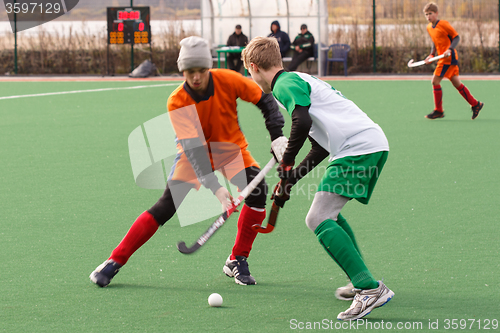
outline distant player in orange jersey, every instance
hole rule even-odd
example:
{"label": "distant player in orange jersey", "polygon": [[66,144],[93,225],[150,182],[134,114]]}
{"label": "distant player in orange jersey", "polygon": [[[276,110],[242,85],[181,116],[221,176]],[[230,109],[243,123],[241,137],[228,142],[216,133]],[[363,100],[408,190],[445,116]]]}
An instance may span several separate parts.
{"label": "distant player in orange jersey", "polygon": [[[199,37],[194,36],[183,39],[180,43],[181,47],[177,64],[186,81],[171,93],[167,102],[168,113],[175,132],[178,152],[163,195],[151,208],[143,212],[135,221],[119,245],[112,251],[111,256],[94,270],[90,276],[91,281],[101,287],[106,287],[135,251],[148,241],[162,225],[172,218],[178,207],[190,190],[197,189],[202,185],[211,190],[220,202],[225,210],[232,200],[229,191],[220,184],[213,170],[218,170],[232,183],[242,190],[259,173],[260,168],[247,149],[248,144],[239,124],[237,105],[238,98],[256,105],[262,112],[271,141],[271,149],[277,160],[281,160],[288,141],[283,135],[284,119],[273,96],[269,94],[264,94],[256,83],[234,71],[226,69],[211,69],[213,61],[207,41]],[[267,185],[263,179],[246,199],[239,215],[236,239],[231,253],[223,266],[223,271],[241,285],[252,285],[256,283],[248,268],[247,258],[257,234],[250,226],[257,224],[261,224],[266,215]]]}
{"label": "distant player in orange jersey", "polygon": [[429,59],[442,54],[446,56],[438,61],[432,80],[435,107],[433,112],[427,115],[426,118],[431,119],[444,118],[444,110],[442,106],[442,91],[440,83],[444,77],[448,78],[463,97],[471,105],[473,121],[478,116],[484,104],[474,98],[465,85],[460,81],[458,63],[458,54],[455,49],[461,39],[458,34],[448,21],[438,19],[438,6],[432,2],[426,5],[423,10],[427,19],[430,23],[427,26],[427,30],[433,41],[433,45],[430,54],[425,60],[427,64]]}

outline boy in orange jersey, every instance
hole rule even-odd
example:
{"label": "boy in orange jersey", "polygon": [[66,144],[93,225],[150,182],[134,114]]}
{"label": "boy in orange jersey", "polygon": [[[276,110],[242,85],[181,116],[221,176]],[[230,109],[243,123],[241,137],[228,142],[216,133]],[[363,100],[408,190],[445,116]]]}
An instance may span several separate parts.
{"label": "boy in orange jersey", "polygon": [[442,105],[442,91],[440,83],[444,76],[448,78],[463,97],[471,106],[473,121],[477,116],[485,104],[475,99],[464,84],[460,81],[458,63],[458,54],[455,49],[461,39],[458,34],[448,21],[438,19],[438,6],[432,2],[426,5],[423,10],[427,20],[430,22],[427,26],[427,30],[433,41],[433,45],[430,54],[425,60],[428,65],[429,59],[439,55],[444,54],[445,58],[440,59],[437,64],[432,80],[435,107],[433,112],[427,115],[426,118],[431,119],[444,118],[444,111]]}
{"label": "boy in orange jersey", "polygon": [[[213,192],[225,210],[233,199],[227,189],[221,186],[213,170],[218,170],[241,190],[261,171],[258,165],[247,149],[248,143],[239,126],[237,110],[237,98],[253,103],[261,109],[272,142],[271,148],[277,159],[281,160],[287,141],[282,132],[284,120],[272,95],[264,94],[256,83],[234,71],[225,69],[212,69],[212,57],[206,40],[194,36],[183,39],[180,43],[181,47],[177,63],[186,80],[168,98],[167,107],[169,116],[175,132],[178,152],[163,195],[150,209],[142,213],[133,224],[123,240],[112,252],[110,257],[90,274],[91,281],[102,287],[106,287],[122,266],[126,264],[131,255],[153,236],[157,229],[172,217],[180,204],[191,189],[197,189],[202,185]],[[261,224],[266,215],[265,206],[267,195],[267,186],[264,179],[246,199],[238,219],[238,229],[234,246],[223,268],[226,275],[235,278],[235,282],[242,285],[252,285],[256,283],[249,271],[247,260],[257,233],[250,227],[254,224]]]}

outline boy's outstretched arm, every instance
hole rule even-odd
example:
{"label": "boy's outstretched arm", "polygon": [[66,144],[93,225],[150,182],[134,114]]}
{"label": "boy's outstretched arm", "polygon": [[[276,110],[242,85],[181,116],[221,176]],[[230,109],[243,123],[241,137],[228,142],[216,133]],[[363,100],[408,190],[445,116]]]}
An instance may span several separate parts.
{"label": "boy's outstretched arm", "polygon": [[290,176],[289,181],[294,184],[304,177],[306,175],[327,157],[331,154],[317,143],[313,138],[309,136],[310,141],[312,146],[308,154],[298,166],[292,171]]}
{"label": "boy's outstretched arm", "polygon": [[[324,160],[329,154],[329,152],[319,145],[312,137],[308,136],[310,125],[308,125],[307,119],[309,119],[311,124],[313,124],[308,112],[308,108],[300,107],[303,110],[292,114],[293,123],[290,138],[293,138],[292,146],[288,145],[285,155],[288,151],[289,156],[287,158],[283,157],[283,161],[285,161],[293,155],[293,158],[291,164],[280,163],[278,170],[281,180],[277,187],[281,186],[283,188],[281,195],[274,196],[274,202],[278,207],[283,207],[285,202],[290,199],[291,188],[302,178],[312,170],[316,166]],[[311,143],[312,147],[308,154],[298,166],[292,170],[293,162],[296,155],[304,143],[303,134],[305,132]],[[305,108],[307,115],[303,112]],[[297,146],[299,150],[295,150]],[[305,120],[301,122],[300,119]]]}
{"label": "boy's outstretched arm", "polygon": [[194,171],[200,183],[206,188],[211,190],[214,194],[222,187],[213,171],[207,148],[203,144],[199,138],[193,138],[187,139],[178,140],[183,148],[184,152]]}
{"label": "boy's outstretched arm", "polygon": [[432,47],[430,53],[425,59],[426,60],[424,60],[426,64],[428,64],[431,62],[428,60],[436,56],[436,51],[437,53],[435,45],[433,42]]}
{"label": "boy's outstretched arm", "polygon": [[[329,152],[322,147],[313,139],[309,135],[309,131],[312,125],[312,120],[309,114],[309,106],[307,107],[296,105],[295,109],[292,114],[292,126],[287,148],[283,155],[283,159],[278,168],[278,172],[281,179],[288,179],[288,183],[293,185],[302,178],[329,155]],[[296,168],[292,170],[296,156],[302,147],[307,137],[309,139],[312,145],[311,149],[308,154],[300,164]]]}
{"label": "boy's outstretched arm", "polygon": [[283,154],[287,145],[288,140],[284,136],[282,130],[285,122],[283,116],[279,110],[277,103],[272,94],[267,94],[263,93],[259,102],[255,105],[260,108],[265,119],[265,124],[267,129],[270,134],[271,142],[271,151],[275,157],[279,163],[282,159]]}
{"label": "boy's outstretched arm", "polygon": [[265,124],[268,131],[270,133],[271,141],[273,141],[279,137],[283,136],[282,129],[285,123],[284,117],[280,111],[275,99],[272,94],[268,94],[262,93],[261,99],[255,104],[261,111],[265,119]]}

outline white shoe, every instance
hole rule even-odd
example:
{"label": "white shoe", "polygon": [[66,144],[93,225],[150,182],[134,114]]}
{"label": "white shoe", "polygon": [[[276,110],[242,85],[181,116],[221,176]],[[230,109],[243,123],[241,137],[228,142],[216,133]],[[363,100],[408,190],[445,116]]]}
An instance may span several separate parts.
{"label": "white shoe", "polygon": [[234,277],[237,284],[244,285],[255,285],[256,283],[255,279],[251,275],[248,267],[247,258],[243,256],[236,256],[236,260],[230,260],[229,256],[223,268],[223,272],[229,277]]}
{"label": "white shoe", "polygon": [[351,301],[353,300],[356,294],[354,286],[353,286],[352,282],[349,282],[346,286],[338,288],[335,293],[335,297],[340,300]]}
{"label": "white shoe", "polygon": [[378,281],[379,285],[379,288],[365,290],[355,289],[356,293],[352,305],[345,311],[338,314],[337,319],[346,321],[355,320],[359,319],[367,315],[374,309],[382,306],[392,299],[394,296],[394,292],[389,289],[385,285],[382,281]]}

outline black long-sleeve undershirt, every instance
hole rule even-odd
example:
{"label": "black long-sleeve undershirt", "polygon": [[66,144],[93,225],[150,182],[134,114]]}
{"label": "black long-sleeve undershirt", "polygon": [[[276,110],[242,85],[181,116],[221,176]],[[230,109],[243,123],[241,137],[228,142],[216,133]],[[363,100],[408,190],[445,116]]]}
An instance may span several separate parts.
{"label": "black long-sleeve undershirt", "polygon": [[309,134],[309,131],[312,125],[312,120],[309,114],[309,106],[306,107],[304,106],[297,105],[292,113],[292,121],[291,130],[289,138],[288,145],[283,155],[283,164],[291,165],[295,160],[296,156],[302,147],[305,141]]}
{"label": "black long-sleeve undershirt", "polygon": [[313,139],[309,136],[310,141],[312,146],[308,154],[298,166],[293,170],[289,179],[290,183],[294,184],[301,179],[306,175],[327,157],[330,155],[329,152],[322,147]]}
{"label": "black long-sleeve undershirt", "polygon": [[[451,42],[449,49],[456,49],[457,46],[460,41],[460,37],[458,34]],[[436,48],[434,43],[433,42],[430,54],[434,56],[436,56]]]}
{"label": "black long-sleeve undershirt", "polygon": [[308,137],[312,145],[311,149],[308,154],[304,159],[292,172],[289,178],[290,183],[295,183],[302,178],[329,155],[329,152],[319,145],[313,138],[309,136],[309,132],[312,125],[312,120],[309,114],[309,106],[307,107],[297,105],[292,113],[292,124],[291,131],[287,148],[283,156],[283,163],[291,165],[294,162],[295,158]]}
{"label": "black long-sleeve undershirt", "polygon": [[270,135],[272,141],[279,137],[283,135],[282,129],[285,123],[284,117],[279,110],[279,108],[272,94],[268,94],[262,93],[261,99],[259,101],[256,105],[261,111],[265,119],[265,125]]}

